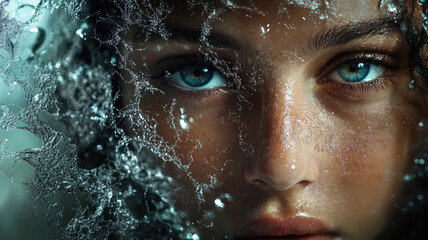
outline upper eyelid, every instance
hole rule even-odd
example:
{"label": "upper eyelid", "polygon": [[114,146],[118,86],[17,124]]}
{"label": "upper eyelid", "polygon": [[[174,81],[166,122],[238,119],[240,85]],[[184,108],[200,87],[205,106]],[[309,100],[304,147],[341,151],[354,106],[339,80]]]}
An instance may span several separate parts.
{"label": "upper eyelid", "polygon": [[220,74],[225,75],[224,69],[219,66],[223,63],[226,64],[231,70],[230,64],[228,60],[219,58],[220,59],[213,59],[216,61],[208,61],[203,55],[199,54],[189,54],[191,55],[176,56],[165,58],[160,60],[156,62],[153,66],[158,66],[156,67],[150,67],[156,70],[149,72],[149,78],[158,78],[163,76],[168,69],[173,71],[168,73],[172,74],[181,69],[188,66],[192,66],[197,65],[210,67],[220,72]]}

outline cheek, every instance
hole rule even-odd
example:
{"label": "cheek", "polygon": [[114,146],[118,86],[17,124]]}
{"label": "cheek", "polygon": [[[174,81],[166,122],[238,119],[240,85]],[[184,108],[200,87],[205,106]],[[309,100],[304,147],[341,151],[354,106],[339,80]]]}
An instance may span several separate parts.
{"label": "cheek", "polygon": [[[184,177],[177,177],[184,181],[182,185],[195,185],[189,182],[195,181],[198,184],[210,184],[214,179],[222,182],[241,167],[237,159],[241,159],[240,132],[245,130],[240,126],[244,126],[240,120],[240,116],[236,109],[224,106],[236,106],[236,100],[226,97],[221,98],[216,101],[205,102],[202,100],[198,100],[198,104],[193,103],[196,100],[186,100],[182,98],[179,102],[172,100],[177,96],[170,96],[156,93],[152,94],[148,93],[146,96],[142,97],[139,109],[142,113],[149,115],[153,120],[150,128],[154,128],[157,135],[161,137],[165,146],[171,146],[173,149],[173,154],[183,167],[182,171],[178,170],[175,162],[166,162],[165,169],[171,176],[186,176]],[[235,102],[235,104],[228,104],[228,102]]]}
{"label": "cheek", "polygon": [[[412,108],[404,103],[391,105],[390,103],[379,103],[363,109],[353,108],[353,113],[347,115],[346,121],[338,119],[329,119],[328,129],[335,133],[334,137],[324,135],[324,139],[331,139],[324,143],[323,151],[329,151],[329,161],[327,158],[324,168],[330,169],[333,174],[323,176],[336,190],[335,198],[340,199],[338,203],[343,211],[336,211],[336,218],[346,223],[347,232],[357,232],[368,238],[375,235],[383,227],[387,220],[394,203],[400,195],[400,186],[402,178],[410,162],[410,156],[409,147],[413,140],[412,126],[416,126],[416,121],[411,120]],[[367,230],[361,233],[362,228]]]}

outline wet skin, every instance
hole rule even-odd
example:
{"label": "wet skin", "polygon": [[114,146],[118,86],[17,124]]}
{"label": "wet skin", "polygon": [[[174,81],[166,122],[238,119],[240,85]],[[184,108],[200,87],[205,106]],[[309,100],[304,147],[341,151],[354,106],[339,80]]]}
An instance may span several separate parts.
{"label": "wet skin", "polygon": [[[170,145],[183,166],[188,166],[187,170],[179,169],[176,164],[163,164],[168,175],[176,179],[181,188],[176,192],[177,208],[185,211],[203,239],[244,236],[252,236],[245,227],[249,221],[263,217],[279,219],[289,216],[311,217],[323,222],[338,239],[372,239],[387,225],[394,203],[399,199],[401,181],[411,161],[414,140],[419,133],[418,124],[426,110],[420,90],[407,87],[411,78],[408,59],[409,55],[404,37],[377,8],[378,1],[328,1],[331,10],[322,5],[318,14],[300,5],[277,1],[267,4],[260,1],[237,1],[238,5],[256,8],[259,12],[244,9],[219,11],[218,17],[210,20],[211,31],[207,38],[210,45],[198,43],[201,27],[207,19],[199,6],[188,11],[186,4],[178,4],[165,23],[173,33],[168,41],[154,36],[146,42],[135,26],[125,36],[134,49],[128,59],[135,63],[130,70],[150,77],[148,83],[159,90],[137,89],[129,71],[123,71],[124,80],[121,84],[122,106],[138,103],[138,108],[157,122],[156,130],[166,144]],[[219,84],[203,89],[180,85],[172,80],[183,76],[176,73],[197,65],[218,73]],[[337,68],[352,60],[354,64],[372,64],[366,81],[349,82],[340,78]],[[213,200],[223,193],[228,193],[234,198],[223,210],[217,210]],[[195,193],[195,184],[207,184],[209,191],[204,192],[205,201],[199,201]],[[187,131],[180,128],[180,108],[193,122]],[[206,211],[214,211],[214,219],[202,220]],[[204,226],[209,222],[215,223],[211,229]],[[138,135],[128,127],[127,134]],[[320,13],[329,16],[320,20]],[[204,56],[211,59],[204,63]],[[141,93],[141,101],[135,100]]]}

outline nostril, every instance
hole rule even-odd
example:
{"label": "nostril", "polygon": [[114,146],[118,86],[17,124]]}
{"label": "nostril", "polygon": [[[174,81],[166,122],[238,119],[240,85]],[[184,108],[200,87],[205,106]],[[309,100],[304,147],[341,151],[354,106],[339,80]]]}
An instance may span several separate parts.
{"label": "nostril", "polygon": [[260,187],[265,188],[269,186],[269,184],[262,180],[258,179],[254,179],[253,182],[253,184]]}

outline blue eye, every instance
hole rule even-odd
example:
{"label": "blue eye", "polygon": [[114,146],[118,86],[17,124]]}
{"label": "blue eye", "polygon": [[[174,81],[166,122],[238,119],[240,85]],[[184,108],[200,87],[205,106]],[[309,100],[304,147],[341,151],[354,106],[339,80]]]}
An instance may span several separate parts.
{"label": "blue eye", "polygon": [[193,66],[189,66],[177,71],[169,76],[168,78],[176,85],[183,88],[196,89],[210,89],[222,87],[226,86],[227,82],[226,80],[219,71],[207,66],[200,66],[197,65]]}
{"label": "blue eye", "polygon": [[343,63],[338,66],[329,74],[327,78],[339,82],[351,83],[368,82],[373,80],[378,77],[385,71],[385,67],[380,66],[375,64],[364,62],[351,62],[349,63]]}

